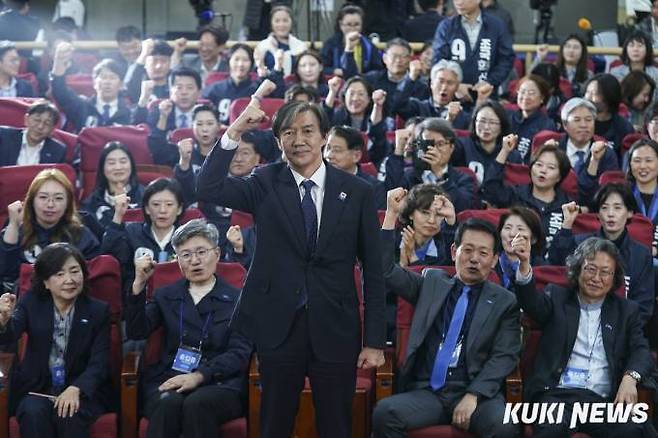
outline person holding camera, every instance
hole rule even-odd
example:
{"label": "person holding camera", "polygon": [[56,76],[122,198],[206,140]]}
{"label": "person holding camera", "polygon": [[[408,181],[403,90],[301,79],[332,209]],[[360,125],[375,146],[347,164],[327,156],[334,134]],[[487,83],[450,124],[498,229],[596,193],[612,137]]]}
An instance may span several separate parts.
{"label": "person holding camera", "polygon": [[[389,190],[399,186],[408,189],[418,184],[427,183],[437,184],[444,190],[451,200],[457,212],[472,208],[476,205],[476,188],[473,179],[466,174],[455,169],[450,163],[455,146],[456,136],[448,121],[437,118],[428,118],[421,123],[417,129],[418,135],[405,152],[405,145],[412,132],[405,129],[396,131],[396,143],[394,152],[386,162],[386,175],[385,186]],[[404,169],[404,152],[413,159],[413,167]]]}

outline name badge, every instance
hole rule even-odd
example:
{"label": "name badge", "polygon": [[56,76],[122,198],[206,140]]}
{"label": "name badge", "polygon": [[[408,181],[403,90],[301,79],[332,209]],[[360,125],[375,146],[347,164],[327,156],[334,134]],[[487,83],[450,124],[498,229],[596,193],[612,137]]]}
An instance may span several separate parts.
{"label": "name badge", "polygon": [[570,387],[579,388],[587,388],[587,384],[589,375],[589,371],[587,369],[583,369],[570,367],[567,367],[562,375],[561,380],[562,380],[561,385]]}
{"label": "name badge", "polygon": [[158,263],[160,263],[167,262],[168,260],[169,255],[167,251],[160,251],[158,255]]}
{"label": "name badge", "polygon": [[172,367],[172,369],[183,373],[188,373],[192,372],[198,368],[202,355],[200,351],[195,349],[182,346],[178,348]]}
{"label": "name badge", "polygon": [[[455,348],[452,353],[450,361],[448,365],[449,368],[456,368],[458,363],[461,352],[462,346],[461,338],[455,347]],[[439,346],[439,352],[443,346],[443,342]]]}
{"label": "name badge", "polygon": [[55,388],[62,388],[65,384],[65,369],[63,365],[59,365],[51,367],[52,386]]}

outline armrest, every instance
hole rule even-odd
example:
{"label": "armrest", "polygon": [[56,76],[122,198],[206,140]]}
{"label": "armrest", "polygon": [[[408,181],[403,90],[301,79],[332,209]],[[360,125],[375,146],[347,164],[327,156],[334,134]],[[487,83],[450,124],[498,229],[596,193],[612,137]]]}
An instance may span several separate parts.
{"label": "armrest", "polygon": [[376,369],[376,393],[375,391],[376,401],[378,401],[384,398],[392,396],[393,390],[393,362],[395,358],[394,350],[390,349],[385,349],[385,363]]}
{"label": "armrest", "polygon": [[0,353],[0,431],[0,438],[5,438],[9,436],[9,420],[8,407],[10,384],[10,378],[15,355],[11,353]]}
{"label": "armrest", "polygon": [[248,430],[249,438],[258,438],[260,431],[260,415],[261,393],[260,378],[258,368],[258,363],[257,354],[253,353],[250,361],[248,383]]}
{"label": "armrest", "polygon": [[123,359],[121,374],[121,421],[120,419],[121,435],[124,438],[137,438],[138,429],[138,411],[137,407],[138,399],[138,387],[139,367],[141,356],[141,352],[128,352]]}
{"label": "armrest", "polygon": [[506,403],[521,403],[523,396],[523,384],[520,369],[518,364],[513,371],[507,376],[506,381]]}

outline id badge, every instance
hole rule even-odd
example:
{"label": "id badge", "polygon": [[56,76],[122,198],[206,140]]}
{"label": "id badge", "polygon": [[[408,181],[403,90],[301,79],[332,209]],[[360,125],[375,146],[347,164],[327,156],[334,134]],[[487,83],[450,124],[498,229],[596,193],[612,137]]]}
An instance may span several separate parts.
{"label": "id badge", "polygon": [[163,263],[168,261],[168,259],[169,255],[167,251],[160,251],[158,255],[158,263]]}
{"label": "id badge", "polygon": [[188,373],[192,372],[197,369],[200,363],[201,359],[201,352],[196,349],[182,346],[178,348],[172,367],[172,369],[183,373]]}
{"label": "id badge", "polygon": [[561,379],[562,380],[561,384],[565,386],[573,387],[578,388],[587,388],[587,382],[589,373],[587,369],[583,369],[570,367],[566,367]]}
{"label": "id badge", "polygon": [[[460,339],[454,349],[451,356],[450,361],[448,365],[449,368],[453,368],[457,367],[461,351],[462,345],[461,339]],[[443,342],[439,346],[439,352],[443,346]]]}
{"label": "id badge", "polygon": [[51,367],[52,385],[55,388],[62,388],[65,384],[65,369],[63,365],[59,365]]}

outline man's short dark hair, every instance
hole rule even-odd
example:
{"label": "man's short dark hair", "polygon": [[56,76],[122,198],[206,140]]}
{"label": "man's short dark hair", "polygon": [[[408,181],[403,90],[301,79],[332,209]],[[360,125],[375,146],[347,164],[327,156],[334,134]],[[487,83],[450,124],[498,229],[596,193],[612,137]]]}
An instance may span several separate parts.
{"label": "man's short dark hair", "polygon": [[408,41],[402,38],[397,37],[389,40],[386,45],[386,49],[384,50],[388,51],[391,47],[398,46],[404,47],[404,48],[408,50],[409,54],[410,54],[414,53]]}
{"label": "man's short dark hair", "polygon": [[4,58],[5,54],[12,50],[16,50],[16,45],[12,41],[4,40],[0,42],[0,61]]}
{"label": "man's short dark hair", "polygon": [[200,112],[211,112],[214,116],[216,121],[217,120],[219,119],[219,115],[217,110],[214,106],[206,104],[197,104],[192,110],[192,120],[195,120],[197,116]]}
{"label": "man's short dark hair", "polygon": [[54,105],[48,101],[42,100],[44,101],[38,101],[31,105],[28,109],[26,113],[29,116],[34,114],[38,114],[49,113],[53,121],[53,125],[55,126],[58,124],[60,116],[58,109]]}
{"label": "man's short dark hair", "polygon": [[440,2],[440,0],[418,0],[418,4],[421,9],[421,10],[425,12],[431,9],[438,9]]}
{"label": "man's short dark hair", "polygon": [[228,54],[229,60],[238,50],[242,50],[246,51],[253,65],[253,50],[249,45],[242,43],[235,43],[229,50],[229,56]]}
{"label": "man's short dark hair", "polygon": [[454,145],[456,141],[456,135],[451,125],[447,120],[435,117],[424,119],[418,126],[416,130],[417,130],[419,137],[424,131],[434,132],[439,134],[443,136],[445,140]]}
{"label": "man's short dark hair", "polygon": [[141,40],[142,36],[140,30],[136,27],[132,25],[123,26],[118,28],[115,35],[115,40],[120,43],[121,42],[129,42],[135,39]]}
{"label": "man's short dark hair", "polygon": [[363,137],[360,131],[351,127],[347,126],[333,126],[330,130],[328,135],[337,136],[343,139],[346,143],[349,150],[358,151],[362,151],[364,144]]}
{"label": "man's short dark hair", "polygon": [[297,96],[301,95],[305,95],[310,99],[308,100],[315,103],[318,99],[319,95],[316,89],[312,87],[302,84],[297,83],[290,86],[285,92],[284,96],[284,100],[287,101],[295,100]]}
{"label": "man's short dark hair", "polygon": [[495,226],[489,222],[482,219],[474,218],[470,218],[459,224],[454,240],[455,247],[458,248],[461,244],[464,233],[469,230],[483,232],[491,235],[494,240],[494,253],[499,253],[501,246],[501,239],[499,234],[498,234]]}
{"label": "man's short dark hair", "polygon": [[229,33],[225,28],[217,26],[211,25],[207,25],[199,29],[198,34],[198,38],[200,39],[202,35],[206,33],[210,33],[213,37],[215,41],[218,46],[223,46],[228,41],[229,37]]}
{"label": "man's short dark hair", "polygon": [[320,132],[324,137],[329,132],[330,124],[327,115],[321,107],[314,103],[310,103],[294,101],[288,101],[275,113],[272,123],[272,129],[274,136],[278,139],[282,130],[288,128],[293,122],[296,116],[307,111],[313,113],[318,121]]}
{"label": "man's short dark hair", "polygon": [[173,48],[166,42],[162,40],[156,40],[154,44],[153,49],[150,56],[165,56],[170,57],[173,53]]}
{"label": "man's short dark hair", "polygon": [[619,106],[622,101],[621,86],[618,80],[613,75],[606,73],[601,73],[596,75],[587,81],[584,88],[585,91],[591,82],[596,82],[598,86],[598,92],[608,107],[609,111],[614,114],[618,112]]}
{"label": "man's short dark hair", "polygon": [[115,59],[106,58],[97,63],[94,67],[92,73],[92,77],[95,78],[101,74],[102,70],[106,69],[116,74],[119,78],[123,78],[123,72],[121,67]]}
{"label": "man's short dark hair", "polygon": [[202,88],[202,80],[200,74],[195,70],[188,67],[183,66],[177,68],[171,72],[169,80],[170,82],[170,86],[173,86],[174,82],[177,77],[189,77],[193,78],[196,84],[198,89],[201,90]]}

